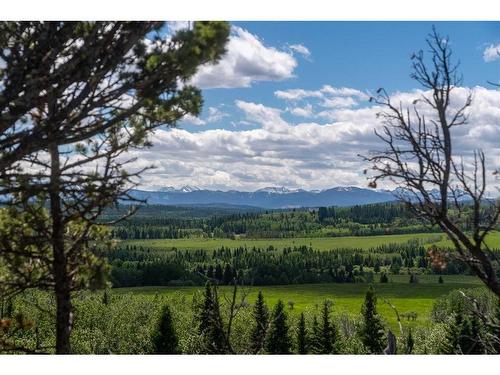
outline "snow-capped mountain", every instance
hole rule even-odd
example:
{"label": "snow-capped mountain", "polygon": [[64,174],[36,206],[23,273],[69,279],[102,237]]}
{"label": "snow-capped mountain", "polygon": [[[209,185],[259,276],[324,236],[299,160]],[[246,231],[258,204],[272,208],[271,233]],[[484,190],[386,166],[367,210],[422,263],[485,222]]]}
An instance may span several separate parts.
{"label": "snow-capped mountain", "polygon": [[323,206],[347,206],[361,204],[388,202],[396,199],[392,192],[352,187],[339,187],[323,190],[308,191],[300,189],[289,189],[285,187],[268,187],[252,192],[247,192],[234,190],[226,191],[213,191],[190,186],[185,186],[179,189],[166,187],[158,191],[152,191],[134,190],[132,194],[137,198],[147,200],[149,204],[181,205],[186,204],[194,205],[199,204],[222,204],[252,206],[264,208],[318,207]]}
{"label": "snow-capped mountain", "polygon": [[300,191],[299,189],[289,189],[283,186],[281,187],[267,187],[260,189],[259,189],[255,192],[262,192],[276,194],[285,194],[292,193]]}
{"label": "snow-capped mountain", "polygon": [[163,187],[158,190],[160,192],[172,192],[187,193],[199,190],[201,190],[199,187],[186,185],[182,187],[178,189],[177,189],[171,186]]}

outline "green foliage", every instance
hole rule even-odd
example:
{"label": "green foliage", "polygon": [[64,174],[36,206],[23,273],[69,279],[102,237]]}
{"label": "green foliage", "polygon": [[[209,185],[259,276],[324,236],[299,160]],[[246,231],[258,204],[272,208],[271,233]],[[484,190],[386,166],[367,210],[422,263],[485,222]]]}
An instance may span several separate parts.
{"label": "green foliage", "polygon": [[380,317],[377,312],[376,308],[377,300],[375,292],[372,286],[370,286],[366,294],[364,303],[363,304],[361,312],[363,317],[363,323],[360,329],[359,334],[363,343],[370,353],[381,354],[384,348],[384,326]]}
{"label": "green foliage", "polygon": [[474,300],[481,314],[493,316],[497,297],[487,290],[482,288],[476,288],[463,291],[455,290],[439,298],[434,302],[431,314],[432,322],[448,323],[449,317],[456,314],[469,315],[473,315],[475,306],[470,300]]}
{"label": "green foliage", "polygon": [[171,312],[169,307],[166,303],[162,309],[158,324],[153,338],[154,352],[157,354],[174,354],[178,353],[178,340]]}
{"label": "green foliage", "polygon": [[256,302],[254,306],[253,313],[254,324],[251,333],[251,349],[252,353],[256,354],[262,349],[265,342],[265,337],[268,329],[269,321],[269,316],[267,307],[264,301],[262,291],[259,291]]}
{"label": "green foliage", "polygon": [[283,303],[280,299],[273,310],[271,320],[271,324],[266,341],[266,351],[271,354],[289,354],[292,346],[291,340],[289,334],[289,329],[286,312]]}
{"label": "green foliage", "polygon": [[485,352],[482,343],[479,321],[477,315],[469,315],[463,312],[457,312],[449,323],[446,332],[446,338],[441,347],[441,353],[446,354],[480,354]]}
{"label": "green foliage", "polygon": [[332,303],[328,300],[323,301],[322,309],[321,322],[315,330],[314,349],[316,354],[329,354],[334,353],[338,350],[336,346],[338,337],[337,327],[336,327],[334,322],[332,322],[330,314],[331,314]]}
{"label": "green foliage", "polygon": [[226,352],[227,348],[223,327],[218,297],[215,293],[216,288],[212,288],[211,284],[207,282],[205,287],[205,291],[203,305],[199,314],[199,324],[198,329],[204,340],[206,353],[221,354]]}
{"label": "green foliage", "polygon": [[308,331],[306,325],[306,323],[304,313],[301,313],[297,332],[297,348],[298,354],[307,354],[309,350],[309,344]]}
{"label": "green foliage", "polygon": [[[318,211],[307,209],[264,211],[242,207],[238,211],[214,207],[211,215],[206,213],[206,208],[185,208],[155,205],[141,207],[141,213],[113,227],[114,235],[121,239],[146,239],[204,237],[232,238],[236,236],[244,236],[248,238],[271,238],[359,236],[430,232],[436,231],[425,226],[409,216],[402,205],[390,203],[343,207],[320,207]],[[121,213],[122,210],[107,210],[106,218],[113,219]],[[179,211],[181,217],[171,215],[171,211]]]}

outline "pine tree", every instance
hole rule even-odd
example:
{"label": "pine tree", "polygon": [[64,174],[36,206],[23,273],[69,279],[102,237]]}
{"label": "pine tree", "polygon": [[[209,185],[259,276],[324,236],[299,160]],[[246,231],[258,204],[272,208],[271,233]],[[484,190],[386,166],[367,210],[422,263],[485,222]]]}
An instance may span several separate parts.
{"label": "pine tree", "polygon": [[205,286],[205,290],[203,306],[199,315],[199,322],[198,331],[202,334],[208,331],[211,325],[211,318],[213,302],[212,290],[209,282],[207,282]]}
{"label": "pine tree", "polygon": [[[159,126],[174,126],[186,115],[199,115],[203,101],[200,90],[184,83],[194,76],[199,66],[216,62],[224,53],[224,47],[229,35],[229,24],[224,22],[194,22],[189,29],[179,31],[170,37],[160,36],[167,24],[161,22],[24,22],[0,23],[0,47],[2,51],[14,46],[17,52],[2,55],[2,68],[0,72],[0,121],[1,125],[0,164],[2,202],[7,204],[10,217],[23,225],[1,226],[2,243],[8,242],[9,253],[5,256],[5,246],[1,246],[2,268],[1,288],[6,285],[15,292],[33,288],[49,289],[55,296],[55,353],[71,354],[71,335],[74,312],[72,297],[77,290],[103,286],[108,268],[104,259],[96,254],[94,248],[97,243],[103,252],[110,243],[107,228],[102,225],[101,214],[106,208],[124,201],[137,201],[130,193],[141,173],[149,168],[133,168],[133,158],[122,158],[126,153],[151,146],[151,136]],[[30,165],[37,170],[32,172],[24,166]]]}
{"label": "pine tree", "polygon": [[439,284],[443,284],[444,282],[444,281],[441,275],[440,274],[438,281]]}
{"label": "pine tree", "polygon": [[254,326],[251,333],[251,349],[254,354],[257,354],[263,347],[268,326],[269,320],[269,315],[267,307],[265,303],[263,295],[261,291],[259,291],[256,303],[255,304],[253,313],[254,321]]}
{"label": "pine tree", "polygon": [[301,354],[307,354],[309,349],[308,336],[304,314],[305,313],[301,313],[301,314],[298,327],[297,338],[297,343],[298,353]]}
{"label": "pine tree", "polygon": [[230,265],[226,263],[223,275],[223,283],[227,285],[231,283],[233,279],[233,273]]}
{"label": "pine tree", "polygon": [[456,312],[453,319],[447,327],[445,339],[441,346],[440,351],[443,354],[479,354],[484,353],[484,348],[480,339],[480,323],[476,315],[471,316],[465,315],[464,311],[461,310]]}
{"label": "pine tree", "polygon": [[310,351],[313,353],[319,353],[321,349],[320,338],[321,340],[321,334],[318,320],[316,316],[313,317],[312,329],[312,333],[310,343]]}
{"label": "pine tree", "polygon": [[465,317],[462,327],[461,331],[460,342],[460,346],[464,354],[484,354],[484,349],[481,338],[481,325],[478,316],[473,313],[470,315]]}
{"label": "pine tree", "polygon": [[384,327],[381,319],[377,312],[376,307],[377,300],[375,292],[372,286],[370,286],[367,292],[362,308],[363,323],[360,330],[360,336],[363,343],[370,353],[381,354],[384,348]]}
{"label": "pine tree", "polygon": [[207,282],[205,290],[204,301],[199,317],[199,333],[203,335],[205,340],[207,352],[216,354],[219,353],[224,353],[226,350],[225,338],[223,329],[222,320],[220,312],[219,303],[212,289],[211,283]]}
{"label": "pine tree", "polygon": [[215,271],[214,278],[219,281],[222,281],[223,277],[223,273],[222,266],[218,263],[215,268]]}
{"label": "pine tree", "polygon": [[279,300],[273,311],[272,316],[272,320],[271,327],[269,333],[267,337],[266,348],[267,352],[271,354],[290,354],[291,343],[287,318],[283,302]]}
{"label": "pine tree", "polygon": [[455,313],[452,323],[451,321],[446,328],[445,340],[442,342],[439,350],[441,354],[457,354],[460,350],[459,345],[460,333],[463,320],[463,315],[461,311]]}
{"label": "pine tree", "polygon": [[174,354],[178,353],[178,341],[172,317],[171,312],[168,305],[165,304],[162,309],[159,321],[158,322],[156,331],[153,338],[154,352],[157,354]]}
{"label": "pine tree", "polygon": [[329,354],[334,352],[336,339],[337,339],[337,330],[333,322],[330,321],[331,302],[325,300],[323,304],[321,324],[319,328],[319,333],[318,342],[319,346],[317,349],[319,354]]}

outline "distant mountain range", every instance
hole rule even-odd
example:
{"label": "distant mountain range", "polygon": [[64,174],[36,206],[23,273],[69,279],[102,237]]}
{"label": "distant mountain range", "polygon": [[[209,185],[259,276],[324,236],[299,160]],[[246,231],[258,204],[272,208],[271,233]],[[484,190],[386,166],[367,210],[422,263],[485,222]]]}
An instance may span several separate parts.
{"label": "distant mountain range", "polygon": [[166,187],[156,191],[133,190],[132,196],[139,199],[146,199],[149,204],[176,205],[196,205],[217,204],[241,206],[250,206],[273,209],[284,208],[333,206],[349,206],[359,204],[365,204],[387,202],[397,200],[392,192],[352,187],[337,187],[329,189],[308,191],[300,189],[288,189],[284,187],[268,187],[252,192],[245,192],[233,190],[229,191],[219,191],[207,190],[191,186],[185,186],[179,189],[171,187]]}

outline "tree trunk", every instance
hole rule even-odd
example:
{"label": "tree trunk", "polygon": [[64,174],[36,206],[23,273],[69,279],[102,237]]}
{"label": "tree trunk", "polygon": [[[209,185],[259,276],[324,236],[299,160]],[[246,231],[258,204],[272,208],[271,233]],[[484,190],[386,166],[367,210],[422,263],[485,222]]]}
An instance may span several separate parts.
{"label": "tree trunk", "polygon": [[49,196],[50,196],[50,210],[52,222],[52,236],[51,240],[53,252],[53,270],[55,286],[56,308],[56,354],[66,354],[70,353],[70,337],[72,322],[72,311],[70,291],[70,282],[67,267],[67,257],[65,253],[64,236],[64,229],[60,191],[60,156],[57,143],[52,143],[49,148],[51,160],[51,176]]}

